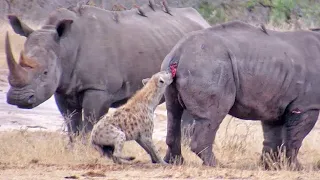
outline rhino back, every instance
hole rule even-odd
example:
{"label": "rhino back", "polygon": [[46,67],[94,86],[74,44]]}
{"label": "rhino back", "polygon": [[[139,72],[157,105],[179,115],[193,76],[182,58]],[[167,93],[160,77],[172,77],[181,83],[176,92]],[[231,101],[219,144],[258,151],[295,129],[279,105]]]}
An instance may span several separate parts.
{"label": "rhino back", "polygon": [[[269,116],[270,114],[279,115],[293,107],[297,108],[297,103],[300,110],[307,110],[307,106],[312,106],[318,104],[316,96],[320,90],[318,77],[320,70],[320,36],[316,33],[308,31],[284,32],[279,32],[268,30],[267,34],[258,28],[252,26],[250,27],[237,27],[231,28],[225,27],[225,31],[217,32],[224,40],[227,46],[234,56],[232,57],[238,73],[237,93],[235,107],[230,111],[236,113],[241,112],[242,118],[256,117],[258,119]],[[248,112],[243,114],[243,109]],[[291,102],[292,104],[288,107]]]}
{"label": "rhino back", "polygon": [[165,13],[159,8],[154,11],[146,6],[142,7],[147,17],[140,16],[135,9],[133,10],[118,12],[118,22],[114,21],[115,16],[113,12],[108,11],[88,6],[83,6],[79,11],[79,16],[75,22],[76,29],[72,33],[81,33],[79,42],[80,46],[78,50],[77,59],[72,82],[78,92],[89,88],[107,90],[114,93],[120,90],[128,96],[142,87],[141,79],[149,77],[160,69],[160,64],[165,56],[180,38],[185,34],[192,31],[206,28],[210,25],[192,8],[172,8],[171,12],[173,16]]}
{"label": "rhino back", "polygon": [[307,31],[285,32],[279,32],[268,30],[267,34],[258,28],[250,27],[250,30],[243,28],[226,28],[225,33],[217,33],[224,36],[224,40],[232,43],[226,42],[230,48],[234,50],[234,62],[238,72],[238,80],[237,97],[235,105],[230,113],[240,114],[245,119],[250,117],[261,119],[267,117],[272,114],[276,116],[271,118],[275,118],[286,110],[291,111],[294,107],[304,111],[308,110],[308,106],[317,106],[318,100],[316,97],[320,89],[318,77],[320,70],[320,36],[313,32]]}

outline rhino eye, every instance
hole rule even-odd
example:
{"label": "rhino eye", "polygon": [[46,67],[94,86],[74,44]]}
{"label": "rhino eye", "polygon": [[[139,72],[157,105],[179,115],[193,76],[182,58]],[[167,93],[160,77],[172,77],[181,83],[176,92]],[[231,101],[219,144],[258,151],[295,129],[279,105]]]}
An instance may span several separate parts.
{"label": "rhino eye", "polygon": [[48,74],[48,71],[44,71],[43,74],[46,75]]}

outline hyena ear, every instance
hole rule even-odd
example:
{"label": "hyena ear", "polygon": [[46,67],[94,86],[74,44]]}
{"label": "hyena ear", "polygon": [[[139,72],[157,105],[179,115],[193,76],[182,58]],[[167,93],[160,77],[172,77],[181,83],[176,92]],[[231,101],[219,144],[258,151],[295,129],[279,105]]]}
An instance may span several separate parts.
{"label": "hyena ear", "polygon": [[142,79],[142,84],[144,85],[148,84],[146,83],[151,79],[149,78],[144,78],[146,79]]}

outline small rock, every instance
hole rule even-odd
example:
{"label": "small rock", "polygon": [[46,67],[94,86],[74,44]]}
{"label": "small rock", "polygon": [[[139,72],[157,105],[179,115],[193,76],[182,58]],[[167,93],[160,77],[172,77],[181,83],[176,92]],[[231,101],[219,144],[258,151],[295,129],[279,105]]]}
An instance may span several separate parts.
{"label": "small rock", "polygon": [[32,159],[30,162],[30,163],[35,164],[39,162],[39,160],[37,159]]}
{"label": "small rock", "polygon": [[81,176],[90,177],[106,177],[106,175],[102,172],[96,172],[90,171],[86,173]]}
{"label": "small rock", "polygon": [[75,175],[73,175],[64,177],[66,179],[78,179],[80,178]]}

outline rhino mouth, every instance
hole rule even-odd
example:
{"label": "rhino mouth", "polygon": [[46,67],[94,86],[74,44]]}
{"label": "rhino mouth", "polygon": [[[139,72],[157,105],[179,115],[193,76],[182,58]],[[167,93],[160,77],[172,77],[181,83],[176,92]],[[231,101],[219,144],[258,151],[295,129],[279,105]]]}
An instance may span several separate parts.
{"label": "rhino mouth", "polygon": [[25,109],[31,109],[35,107],[36,106],[30,105],[17,105],[18,108]]}
{"label": "rhino mouth", "polygon": [[35,95],[33,91],[25,92],[17,90],[11,89],[10,89],[7,95],[7,103],[11,105],[15,105],[19,108],[24,109],[31,109],[37,106],[39,104],[37,104]]}

